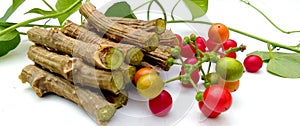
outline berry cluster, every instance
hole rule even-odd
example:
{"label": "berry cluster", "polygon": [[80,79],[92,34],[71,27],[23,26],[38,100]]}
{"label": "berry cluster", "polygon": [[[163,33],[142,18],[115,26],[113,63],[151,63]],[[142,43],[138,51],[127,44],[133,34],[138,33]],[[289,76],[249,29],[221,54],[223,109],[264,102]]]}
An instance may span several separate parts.
{"label": "berry cluster", "polygon": [[[149,107],[152,113],[158,116],[165,116],[171,110],[172,104],[172,97],[167,91],[163,90],[163,85],[171,81],[180,80],[183,87],[189,88],[193,88],[197,91],[196,99],[198,102],[199,108],[206,117],[214,118],[226,111],[231,107],[232,101],[231,93],[237,90],[239,86],[241,78],[244,72],[244,68],[249,72],[257,72],[262,66],[262,61],[260,57],[253,55],[247,57],[242,64],[239,60],[236,59],[237,55],[236,52],[245,50],[246,46],[242,45],[238,46],[237,42],[229,38],[229,31],[227,27],[220,23],[215,23],[210,28],[208,32],[208,38],[207,40],[203,37],[192,34],[190,36],[182,38],[179,34],[176,35],[179,41],[179,45],[171,49],[171,52],[174,57],[179,59],[179,63],[171,59],[168,64],[174,65],[182,65],[179,76],[170,80],[163,82],[153,70],[149,69],[142,69],[137,72],[135,79],[137,86],[137,88],[141,95],[149,99]],[[203,91],[199,90],[200,84],[204,84],[205,90]],[[208,67],[206,71],[204,70],[203,65],[205,63],[209,63]],[[216,68],[211,69],[212,65]]]}

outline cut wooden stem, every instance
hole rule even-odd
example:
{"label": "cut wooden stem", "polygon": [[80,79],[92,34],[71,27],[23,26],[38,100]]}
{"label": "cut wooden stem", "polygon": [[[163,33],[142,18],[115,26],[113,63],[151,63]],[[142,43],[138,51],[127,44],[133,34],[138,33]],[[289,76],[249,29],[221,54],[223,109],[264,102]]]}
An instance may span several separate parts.
{"label": "cut wooden stem", "polygon": [[63,97],[72,101],[77,104],[85,110],[99,125],[108,121],[111,119],[116,111],[116,108],[110,103],[105,100],[102,96],[88,90],[80,88],[71,84],[70,82],[66,80],[56,76],[38,67],[33,65],[29,65],[24,68],[19,76],[23,83],[27,82],[30,83],[31,87],[35,90],[37,95],[41,97],[48,93],[54,93],[59,96]]}
{"label": "cut wooden stem", "polygon": [[123,78],[123,73],[119,71],[110,72],[93,68],[83,63],[80,59],[76,58],[72,58],[66,55],[61,55],[54,52],[52,52],[42,47],[38,46],[32,46],[29,48],[28,55],[29,59],[30,59],[37,64],[50,71],[58,74],[62,76],[66,79],[74,83],[77,83],[82,85],[109,91],[115,94],[118,94],[120,90],[124,89],[125,87],[124,81]]}
{"label": "cut wooden stem", "polygon": [[135,29],[129,26],[117,23],[113,21],[102,13],[98,11],[97,11],[96,7],[89,2],[86,2],[81,5],[79,12],[85,17],[87,21],[93,25],[99,32],[105,34],[108,38],[117,42],[124,42],[135,45],[146,50],[147,51],[152,51],[156,49],[158,47],[159,43],[158,35],[154,32],[147,32],[143,30],[139,29]]}
{"label": "cut wooden stem", "polygon": [[168,59],[173,58],[173,57],[170,52],[170,47],[168,46],[161,46],[154,51],[150,52],[144,51],[145,57],[144,56],[144,61],[145,61],[154,66],[160,67],[162,69],[166,71],[168,71],[170,69],[170,65],[169,67],[167,63],[168,61]]}
{"label": "cut wooden stem", "polygon": [[52,49],[53,50],[61,52],[72,56],[81,58],[92,65],[94,65],[99,68],[106,69],[116,69],[120,67],[123,63],[124,61],[124,55],[119,49],[115,48],[110,45],[104,45],[98,46],[94,44],[89,44],[72,38],[67,36],[62,33],[57,29],[51,30],[42,29],[38,27],[33,27],[32,29],[28,30],[27,34],[30,41],[31,41],[39,45],[42,45]]}
{"label": "cut wooden stem", "polygon": [[163,34],[161,33],[165,32],[166,28],[166,24],[165,20],[164,20],[160,18],[155,19],[153,20],[147,21],[135,19],[129,18],[113,17],[109,17],[111,20],[116,22],[122,24],[132,27],[132,28],[144,30],[150,32],[156,32],[158,34]]}
{"label": "cut wooden stem", "polygon": [[[117,23],[129,26],[136,29],[140,29],[149,32],[155,32],[160,35],[161,34],[165,32],[166,28],[166,23],[164,19],[158,18],[153,20],[147,21],[135,19],[130,18],[114,17],[109,17],[111,20]],[[95,31],[95,29],[91,24],[86,21],[85,21],[83,25],[84,27],[89,29],[90,30]]]}
{"label": "cut wooden stem", "polygon": [[117,108],[120,108],[126,105],[127,105],[128,99],[128,94],[126,92],[122,92],[118,94],[114,94],[110,92],[104,91],[102,91],[102,92],[104,96],[107,100],[109,102],[113,104],[115,104],[113,105]]}
{"label": "cut wooden stem", "polygon": [[134,76],[136,72],[136,67],[130,65],[124,64],[117,70],[120,71],[123,73],[124,82],[126,85],[131,84],[132,84],[133,79],[134,81]]}
{"label": "cut wooden stem", "polygon": [[179,44],[179,42],[175,34],[170,30],[166,30],[164,33],[159,36],[160,44],[160,45],[174,47],[174,46],[178,46]]}
{"label": "cut wooden stem", "polygon": [[121,50],[125,56],[125,63],[133,65],[140,65],[140,63],[142,60],[144,56],[143,52],[137,47],[133,45],[127,44],[117,43],[113,42],[110,40],[102,38],[98,35],[95,33],[68,20],[66,24],[61,30],[64,34],[68,34],[67,35],[80,40],[84,42],[89,43],[95,44],[100,46],[103,45],[110,45],[115,48],[117,48]]}

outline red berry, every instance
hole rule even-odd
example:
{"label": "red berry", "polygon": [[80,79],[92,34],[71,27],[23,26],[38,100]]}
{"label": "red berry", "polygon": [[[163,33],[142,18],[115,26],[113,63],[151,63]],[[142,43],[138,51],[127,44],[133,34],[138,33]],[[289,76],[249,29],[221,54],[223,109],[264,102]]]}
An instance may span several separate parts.
{"label": "red berry", "polygon": [[179,34],[175,34],[179,42],[179,45],[182,45],[182,38]]}
{"label": "red berry", "polygon": [[[197,37],[196,40],[196,45],[200,51],[201,49],[202,52],[206,52],[206,47],[205,43],[206,43],[205,39],[202,37]],[[196,52],[196,51],[193,47],[192,49],[195,54]]]}
{"label": "red berry", "polygon": [[198,106],[201,111],[206,117],[211,118],[215,118],[221,114],[222,113],[216,112],[210,109],[202,102],[198,102]]}
{"label": "red berry", "polygon": [[[210,39],[209,39],[206,41],[206,46],[209,52],[210,52],[212,51],[215,50],[216,53],[221,48],[221,46],[218,46],[218,47],[217,46],[218,44]],[[217,47],[217,48],[216,47]],[[216,49],[215,48],[216,48]]]}
{"label": "red berry", "polygon": [[172,98],[171,96],[167,91],[163,90],[160,95],[154,98],[149,100],[149,107],[150,109],[153,114],[160,117],[165,116],[169,113],[172,107]]}
{"label": "red berry", "polygon": [[191,58],[195,56],[195,54],[192,49],[194,48],[192,47],[188,44],[182,45],[181,43],[180,47],[181,49],[181,53],[180,51],[181,56],[187,58]]}
{"label": "red berry", "polygon": [[[230,52],[229,54],[225,55],[225,58],[226,57],[230,57],[236,59],[237,55],[236,52]],[[221,58],[224,57],[224,55],[225,54],[221,54]]]}
{"label": "red berry", "polygon": [[228,49],[233,47],[237,47],[237,42],[231,39],[228,40],[222,44],[222,49],[223,51],[228,50]]}
{"label": "red berry", "polygon": [[224,86],[218,85],[213,85],[209,87],[204,91],[203,97],[203,101],[206,106],[210,109],[216,112],[220,112],[219,113],[223,112],[227,110],[231,107],[232,101],[232,97],[230,93]]}
{"label": "red berry", "polygon": [[262,67],[263,63],[262,59],[260,59],[262,58],[256,55],[251,55],[249,56],[248,56],[245,58],[243,63],[245,67],[246,71],[253,73],[257,72]]}

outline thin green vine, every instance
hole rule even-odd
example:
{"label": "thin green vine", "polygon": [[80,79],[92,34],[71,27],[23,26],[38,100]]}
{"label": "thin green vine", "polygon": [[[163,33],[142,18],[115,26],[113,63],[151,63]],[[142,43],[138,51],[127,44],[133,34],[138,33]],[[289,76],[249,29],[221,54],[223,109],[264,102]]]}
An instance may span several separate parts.
{"label": "thin green vine", "polygon": [[248,5],[254,9],[258,12],[272,24],[275,28],[284,33],[289,34],[293,33],[300,32],[300,30],[290,31],[286,31],[281,28],[275,24],[272,20],[259,9],[253,5],[247,0],[242,0],[240,1]]}
{"label": "thin green vine", "polygon": [[27,20],[13,25],[5,29],[0,32],[0,36],[6,33],[8,33],[14,30],[19,27],[26,25],[30,24],[29,23],[45,19],[52,18],[62,15],[73,9],[76,6],[81,3],[82,0],[77,0],[76,2],[72,4],[73,5],[63,11],[55,13],[56,14],[51,14],[38,17]]}

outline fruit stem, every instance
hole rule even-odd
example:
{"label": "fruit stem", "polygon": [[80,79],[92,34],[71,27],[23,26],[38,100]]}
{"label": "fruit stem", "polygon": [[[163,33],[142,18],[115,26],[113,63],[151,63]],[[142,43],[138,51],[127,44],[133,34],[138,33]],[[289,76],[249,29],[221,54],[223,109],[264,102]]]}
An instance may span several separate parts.
{"label": "fruit stem", "polygon": [[198,88],[192,79],[190,79],[190,82],[195,90],[197,91],[195,92],[200,92],[199,88]]}
{"label": "fruit stem", "polygon": [[209,62],[208,71],[207,69],[207,74],[211,73],[210,72],[211,67],[212,63],[213,62]]}
{"label": "fruit stem", "polygon": [[270,58],[271,59],[275,58],[274,57],[273,54],[272,50],[273,51],[270,44],[268,42],[268,47]]}
{"label": "fruit stem", "polygon": [[232,47],[222,53],[226,55],[227,54],[228,54],[232,52],[238,52],[239,51],[243,52],[246,48],[246,46],[242,45],[238,47]]}
{"label": "fruit stem", "polygon": [[268,17],[259,9],[253,5],[247,0],[242,0],[240,1],[248,5],[254,9],[261,14],[264,18],[268,20],[271,24],[272,25],[277,29],[283,33],[289,34],[292,33],[300,32],[300,30],[290,31],[286,31],[277,26],[272,20]]}
{"label": "fruit stem", "polygon": [[165,83],[164,84],[170,83],[171,82],[176,81],[181,79],[181,75],[180,75],[176,77],[168,80],[163,82]]}
{"label": "fruit stem", "polygon": [[[248,33],[238,30],[234,28],[228,27],[228,29],[234,32],[244,35],[249,37],[260,41],[265,43],[269,43],[273,46],[274,46],[286,49],[292,51],[299,53],[300,53],[300,49],[296,48],[296,47],[284,45],[273,41],[262,38]],[[167,21],[167,23],[197,23],[211,25],[214,23],[204,21],[200,21],[188,20],[177,20],[173,21]]]}

